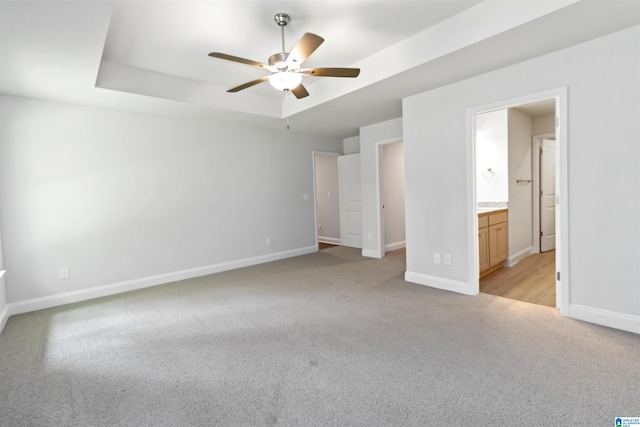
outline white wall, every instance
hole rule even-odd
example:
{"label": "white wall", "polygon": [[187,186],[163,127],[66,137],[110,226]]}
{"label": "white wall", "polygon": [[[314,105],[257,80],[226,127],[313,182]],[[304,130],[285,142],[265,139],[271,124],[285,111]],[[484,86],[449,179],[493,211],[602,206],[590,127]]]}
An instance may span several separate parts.
{"label": "white wall", "polygon": [[[467,222],[470,216],[469,168],[466,162],[466,110],[564,86],[568,87],[568,193],[564,200],[569,219],[569,282],[570,298],[568,315],[578,318],[640,333],[640,199],[640,143],[640,124],[640,26],[629,29],[408,98],[403,101],[406,182],[407,232],[407,279],[420,283],[462,291],[470,291],[475,272],[470,270]],[[432,253],[452,253],[452,266],[434,265]]]}
{"label": "white wall", "polygon": [[381,150],[380,165],[382,200],[384,206],[383,213],[383,230],[385,251],[395,250],[405,246],[405,208],[404,185],[404,146],[403,142],[396,142],[396,143],[381,145]]}
{"label": "white wall", "polygon": [[532,181],[532,117],[514,109],[508,109],[508,148],[509,202],[508,221],[509,263],[513,263],[525,256],[530,254],[533,248],[532,233],[533,221],[532,182],[526,183],[517,183],[518,180],[527,180]]}
{"label": "white wall", "polygon": [[[8,300],[18,312],[101,293],[86,291],[105,288],[104,293],[171,281],[315,250],[312,150],[341,152],[342,141],[296,134],[216,125],[207,123],[3,96],[0,100],[1,134],[0,199]],[[70,267],[70,280],[58,280],[59,267]],[[63,293],[72,293],[70,298],[54,299]],[[266,246],[266,237],[272,237],[272,246]]]}
{"label": "white wall", "polygon": [[353,136],[355,137],[345,138],[343,141],[343,153],[346,155],[360,153],[360,136]]}
{"label": "white wall", "polygon": [[[1,211],[0,213],[0,334],[2,331],[6,323],[8,316],[7,304],[5,275],[4,266],[4,259],[2,247],[3,245],[2,232],[2,228]],[[2,174],[0,174],[0,192],[2,191],[3,185],[2,178]],[[0,163],[1,165],[2,153],[2,147],[0,142]],[[2,120],[0,116],[0,126],[1,128]]]}
{"label": "white wall", "polygon": [[380,143],[386,142],[399,141],[403,140],[402,131],[402,118],[399,118],[360,128],[361,175],[362,192],[363,226],[363,256],[374,257],[378,258],[382,257],[382,243],[379,231],[382,226],[380,208],[380,195],[379,180],[377,174],[379,168],[378,149]]}
{"label": "white wall", "polygon": [[508,118],[506,109],[502,109],[476,115],[476,194],[477,202],[507,202],[509,190],[508,149]]}
{"label": "white wall", "polygon": [[318,230],[318,239],[320,242],[340,244],[340,221],[339,198],[338,161],[338,157],[334,156],[319,154],[315,154],[317,216]]}

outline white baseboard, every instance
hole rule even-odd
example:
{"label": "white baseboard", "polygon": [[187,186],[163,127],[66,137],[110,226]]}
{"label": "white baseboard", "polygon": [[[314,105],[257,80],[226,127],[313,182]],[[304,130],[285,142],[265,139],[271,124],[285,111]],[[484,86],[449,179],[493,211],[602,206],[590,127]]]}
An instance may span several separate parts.
{"label": "white baseboard", "polygon": [[341,242],[340,238],[336,238],[323,236],[318,236],[318,242],[332,244],[336,245],[340,245],[342,243]]}
{"label": "white baseboard", "polygon": [[467,295],[477,295],[477,292],[474,292],[469,284],[465,282],[444,278],[409,271],[405,271],[405,280],[409,282],[431,287]]}
{"label": "white baseboard", "polygon": [[5,326],[9,316],[8,309],[8,308],[9,307],[5,306],[0,313],[0,334],[1,334]]}
{"label": "white baseboard", "polygon": [[517,262],[526,257],[532,254],[534,250],[534,246],[529,246],[529,247],[522,250],[510,256],[509,257],[503,264],[504,266],[511,267],[518,263]]}
{"label": "white baseboard", "polygon": [[387,252],[403,248],[407,247],[406,246],[406,241],[400,241],[398,242],[397,242],[385,245],[385,252]]}
{"label": "white baseboard", "polygon": [[376,258],[380,259],[383,258],[382,253],[381,255],[380,251],[376,250],[363,249],[362,252],[362,256],[372,258]]}
{"label": "white baseboard", "polygon": [[131,291],[178,281],[264,263],[307,254],[317,252],[317,245],[238,260],[162,274],[79,290],[7,304],[6,311],[8,316],[44,309],[87,300]]}
{"label": "white baseboard", "polygon": [[0,270],[0,333],[2,333],[7,320],[9,316],[8,311],[6,299],[6,288],[4,278],[5,270]]}
{"label": "white baseboard", "polygon": [[635,333],[640,335],[640,316],[624,314],[596,308],[574,304],[570,304],[569,309],[568,317],[575,319],[613,328]]}

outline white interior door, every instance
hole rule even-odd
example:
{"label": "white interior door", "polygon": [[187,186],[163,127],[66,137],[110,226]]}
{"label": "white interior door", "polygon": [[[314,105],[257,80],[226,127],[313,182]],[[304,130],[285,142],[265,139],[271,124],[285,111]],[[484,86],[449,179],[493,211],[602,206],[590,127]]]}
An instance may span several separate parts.
{"label": "white interior door", "polygon": [[362,248],[362,210],[360,153],[341,156],[338,159],[339,181],[340,211],[341,245],[351,247]]}
{"label": "white interior door", "polygon": [[554,140],[547,139],[543,139],[540,154],[540,251],[544,252],[555,249],[556,237],[556,229],[555,225],[556,211],[556,144]]}

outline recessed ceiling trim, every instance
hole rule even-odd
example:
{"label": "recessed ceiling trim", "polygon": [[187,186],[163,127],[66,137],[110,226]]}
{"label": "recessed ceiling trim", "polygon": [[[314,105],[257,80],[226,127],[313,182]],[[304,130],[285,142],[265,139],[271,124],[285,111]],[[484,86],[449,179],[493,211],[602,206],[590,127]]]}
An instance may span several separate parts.
{"label": "recessed ceiling trim", "polygon": [[150,96],[164,99],[180,101],[200,106],[217,108],[275,118],[282,118],[279,103],[277,99],[266,97],[251,93],[244,93],[240,95],[228,94],[225,87],[220,86],[161,73],[135,68],[102,59],[96,81],[96,87],[134,94]]}
{"label": "recessed ceiling trim", "polygon": [[288,115],[292,115],[381,81],[457,51],[557,11],[581,0],[566,0],[550,2],[507,2],[485,1],[461,12],[423,31],[350,66],[362,69],[359,79],[338,85],[333,82],[322,81],[313,85],[314,95],[313,99],[306,99],[289,106]]}

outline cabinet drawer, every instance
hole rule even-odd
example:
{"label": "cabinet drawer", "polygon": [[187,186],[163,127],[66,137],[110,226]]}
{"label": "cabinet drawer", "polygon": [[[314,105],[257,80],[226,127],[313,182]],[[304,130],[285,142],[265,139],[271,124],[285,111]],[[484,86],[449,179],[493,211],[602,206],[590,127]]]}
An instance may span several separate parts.
{"label": "cabinet drawer", "polygon": [[489,215],[489,225],[492,225],[504,222],[508,221],[507,220],[507,212],[501,212],[499,213],[494,213]]}
{"label": "cabinet drawer", "polygon": [[488,227],[488,218],[490,217],[486,216],[488,215],[478,216],[478,228]]}

